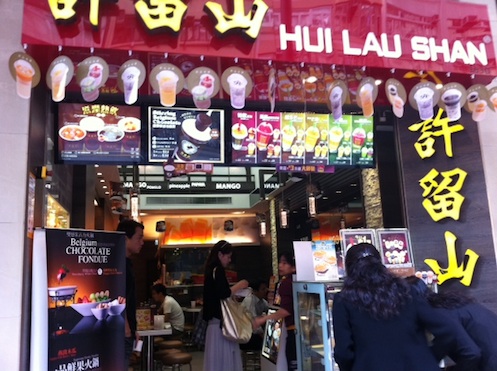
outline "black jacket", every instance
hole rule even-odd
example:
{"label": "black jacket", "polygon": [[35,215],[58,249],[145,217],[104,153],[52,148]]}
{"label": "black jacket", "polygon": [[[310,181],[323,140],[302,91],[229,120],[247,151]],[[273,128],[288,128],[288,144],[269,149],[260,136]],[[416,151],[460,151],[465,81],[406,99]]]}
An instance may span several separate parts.
{"label": "black jacket", "polygon": [[[337,293],[333,305],[333,321],[335,341],[334,357],[341,371],[439,371],[438,361],[444,354],[434,354],[427,345],[425,329],[431,332],[438,340],[439,350],[446,354],[451,350],[457,348],[457,334],[451,320],[435,310],[413,290],[411,290],[412,299],[401,311],[400,315],[387,320],[376,320],[365,311],[356,308],[347,303]],[[461,359],[469,369],[476,370],[480,356],[478,348],[469,346],[458,349]]]}
{"label": "black jacket", "polygon": [[225,271],[223,267],[219,265],[220,266],[215,267],[215,273],[212,268],[205,271],[205,277],[203,295],[203,316],[204,320],[208,321],[214,318],[222,319],[221,305],[220,300],[225,299],[231,296],[231,292],[229,284],[227,280]]}

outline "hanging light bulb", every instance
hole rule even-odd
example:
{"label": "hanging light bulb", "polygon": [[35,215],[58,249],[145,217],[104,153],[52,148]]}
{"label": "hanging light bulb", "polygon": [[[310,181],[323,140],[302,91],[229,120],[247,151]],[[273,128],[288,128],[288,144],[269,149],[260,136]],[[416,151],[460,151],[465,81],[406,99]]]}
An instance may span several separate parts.
{"label": "hanging light bulb", "polygon": [[289,218],[290,212],[288,204],[288,202],[284,203],[282,203],[280,210],[280,227],[283,229],[285,229],[289,227]]}
{"label": "hanging light bulb", "polygon": [[133,220],[138,221],[139,215],[139,199],[138,194],[136,191],[133,191],[132,190],[130,199],[131,203],[131,216]]}
{"label": "hanging light bulb", "polygon": [[316,202],[316,198],[314,194],[314,192],[309,192],[308,199],[308,212],[310,217],[315,217],[317,214]]}
{"label": "hanging light bulb", "polygon": [[261,237],[265,237],[267,232],[267,228],[265,220],[262,220],[259,225],[260,225],[260,235]]}

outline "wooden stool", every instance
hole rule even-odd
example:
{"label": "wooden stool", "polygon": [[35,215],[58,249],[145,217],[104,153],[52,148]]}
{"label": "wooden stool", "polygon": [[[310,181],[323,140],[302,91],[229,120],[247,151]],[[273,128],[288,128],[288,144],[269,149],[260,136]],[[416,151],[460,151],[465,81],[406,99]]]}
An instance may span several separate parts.
{"label": "wooden stool", "polygon": [[164,349],[154,352],[154,359],[160,359],[166,356],[173,355],[171,354],[181,353],[181,350],[177,349]]}
{"label": "wooden stool", "polygon": [[182,348],[183,344],[183,342],[178,340],[167,340],[158,344],[158,347],[161,349],[178,349]]}
{"label": "wooden stool", "polygon": [[162,363],[166,366],[170,366],[173,370],[181,371],[183,365],[189,365],[189,367],[190,371],[192,371],[191,360],[192,362],[192,355],[188,353],[179,352],[181,353],[176,353],[166,356],[162,357]]}
{"label": "wooden stool", "polygon": [[154,341],[154,345],[156,345],[165,341],[163,338],[159,337],[156,337],[152,340]]}

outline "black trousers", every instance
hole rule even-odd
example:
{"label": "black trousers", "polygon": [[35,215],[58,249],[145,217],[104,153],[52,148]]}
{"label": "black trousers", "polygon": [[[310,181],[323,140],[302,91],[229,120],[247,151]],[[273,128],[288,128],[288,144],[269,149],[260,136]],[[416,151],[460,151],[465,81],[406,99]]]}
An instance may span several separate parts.
{"label": "black trousers", "polygon": [[287,330],[287,335],[285,352],[288,366],[288,371],[294,371],[298,369],[297,364],[297,358],[296,341],[295,330]]}

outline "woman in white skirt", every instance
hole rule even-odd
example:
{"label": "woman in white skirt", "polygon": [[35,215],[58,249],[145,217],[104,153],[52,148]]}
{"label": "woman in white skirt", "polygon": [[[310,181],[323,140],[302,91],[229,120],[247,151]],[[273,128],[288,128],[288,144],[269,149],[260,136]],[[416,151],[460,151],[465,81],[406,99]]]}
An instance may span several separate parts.
{"label": "woman in white skirt", "polygon": [[240,350],[238,343],[227,340],[222,334],[221,326],[222,316],[220,300],[228,298],[234,293],[249,286],[247,280],[242,280],[230,288],[229,284],[226,277],[225,268],[230,264],[233,250],[232,246],[228,241],[221,240],[214,245],[207,259],[205,271],[205,279],[203,297],[204,306],[203,309],[203,317],[208,323],[205,340],[204,363],[204,371],[242,371],[242,362]]}

